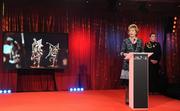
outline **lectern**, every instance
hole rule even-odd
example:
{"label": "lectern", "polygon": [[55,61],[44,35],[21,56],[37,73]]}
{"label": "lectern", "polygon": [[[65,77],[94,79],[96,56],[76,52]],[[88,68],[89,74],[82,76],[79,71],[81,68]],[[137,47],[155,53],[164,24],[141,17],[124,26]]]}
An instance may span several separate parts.
{"label": "lectern", "polygon": [[124,58],[129,60],[129,107],[133,109],[134,110],[144,110],[148,109],[148,89],[149,85],[148,84],[149,66],[149,62],[148,58],[154,53],[145,53],[143,52],[139,53],[131,52]]}

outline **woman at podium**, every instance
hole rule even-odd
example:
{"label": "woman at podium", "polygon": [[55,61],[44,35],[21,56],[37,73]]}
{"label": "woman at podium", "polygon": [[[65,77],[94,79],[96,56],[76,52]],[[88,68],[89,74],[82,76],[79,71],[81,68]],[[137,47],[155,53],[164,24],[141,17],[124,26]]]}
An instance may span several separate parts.
{"label": "woman at podium", "polygon": [[161,47],[159,42],[157,42],[156,34],[155,33],[151,33],[150,36],[150,41],[145,44],[144,51],[147,52],[153,52],[153,54],[154,55],[150,56],[149,61],[149,90],[150,94],[154,94],[154,93],[158,92],[158,76],[159,68],[159,64],[161,57]]}
{"label": "woman at podium", "polygon": [[[126,57],[126,55],[130,52],[142,52],[143,50],[143,44],[142,40],[140,40],[137,36],[137,35],[139,31],[139,30],[136,24],[132,24],[130,25],[129,25],[128,29],[128,33],[129,37],[123,40],[123,43],[122,43],[120,55],[124,57]],[[123,60],[123,65],[121,73],[121,75],[120,79],[123,79],[125,83],[125,103],[128,104],[129,104],[129,85],[128,87],[129,79],[129,65],[128,60],[123,59],[125,60]]]}

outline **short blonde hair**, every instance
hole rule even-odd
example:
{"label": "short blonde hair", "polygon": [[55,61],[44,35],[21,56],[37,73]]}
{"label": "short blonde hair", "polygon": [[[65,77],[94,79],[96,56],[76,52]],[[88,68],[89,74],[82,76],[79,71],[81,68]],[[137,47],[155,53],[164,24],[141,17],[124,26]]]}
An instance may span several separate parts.
{"label": "short blonde hair", "polygon": [[139,29],[137,25],[135,24],[131,24],[130,26],[129,24],[128,31],[132,28],[134,28],[137,34],[139,31]]}

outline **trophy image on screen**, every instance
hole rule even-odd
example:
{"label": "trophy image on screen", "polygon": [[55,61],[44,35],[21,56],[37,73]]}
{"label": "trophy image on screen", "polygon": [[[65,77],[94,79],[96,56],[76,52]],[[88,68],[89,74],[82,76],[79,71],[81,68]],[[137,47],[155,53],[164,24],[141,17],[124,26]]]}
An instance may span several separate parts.
{"label": "trophy image on screen", "polygon": [[47,42],[45,43],[49,45],[49,52],[47,56],[45,57],[46,59],[49,58],[50,66],[48,67],[58,67],[58,55],[60,48],[59,47],[59,43],[55,45],[50,44],[52,43]]}
{"label": "trophy image on screen", "polygon": [[16,71],[16,69],[21,70],[26,70],[31,69],[36,70],[45,70],[49,69],[56,70],[56,71],[63,70],[68,68],[68,54],[69,56],[68,49],[68,33],[40,32],[3,32],[2,45],[2,54],[3,70],[12,71]]}
{"label": "trophy image on screen", "polygon": [[7,64],[5,65],[12,66],[13,66],[17,68],[20,68],[20,59],[21,61],[20,54],[20,50],[21,48],[18,42],[11,37],[7,37],[3,46],[3,62]]}
{"label": "trophy image on screen", "polygon": [[43,56],[43,51],[42,47],[43,47],[42,43],[42,39],[36,40],[36,38],[33,38],[34,43],[33,41],[32,46],[32,51],[31,60],[33,63],[34,64],[30,67],[35,68],[40,68],[41,58],[42,54]]}

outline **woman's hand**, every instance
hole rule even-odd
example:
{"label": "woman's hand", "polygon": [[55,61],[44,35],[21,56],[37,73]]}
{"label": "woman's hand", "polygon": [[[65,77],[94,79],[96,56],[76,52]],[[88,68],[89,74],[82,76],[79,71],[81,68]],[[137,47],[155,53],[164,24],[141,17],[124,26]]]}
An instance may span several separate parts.
{"label": "woman's hand", "polygon": [[123,53],[124,57],[126,57],[128,53]]}
{"label": "woman's hand", "polygon": [[150,59],[151,63],[156,64],[159,62],[156,60],[151,60]]}

